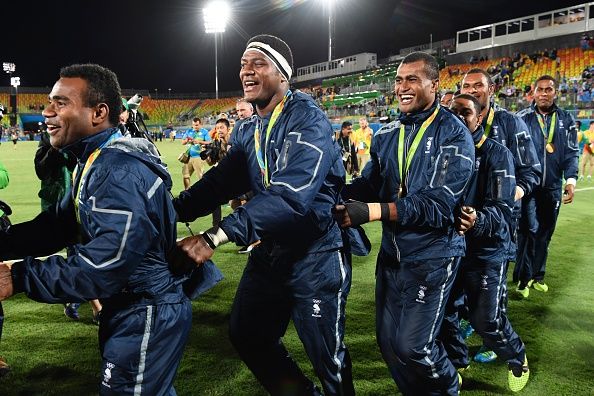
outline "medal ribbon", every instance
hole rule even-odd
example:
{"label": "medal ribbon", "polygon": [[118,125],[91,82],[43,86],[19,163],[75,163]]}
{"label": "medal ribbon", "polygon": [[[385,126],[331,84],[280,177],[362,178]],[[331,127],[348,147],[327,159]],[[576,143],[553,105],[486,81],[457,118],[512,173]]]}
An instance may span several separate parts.
{"label": "medal ribbon", "polygon": [[[74,199],[75,211],[77,220],[79,224],[81,223],[80,218],[79,205],[79,201],[81,198],[81,188],[84,182],[85,177],[94,161],[96,160],[100,153],[102,148],[113,140],[124,136],[119,132],[113,134],[89,156],[82,170],[80,180],[76,188]],[[78,170],[78,164],[73,173],[72,181],[75,181],[77,176]]]}
{"label": "medal ribbon", "polygon": [[404,181],[413,158],[420,143],[426,131],[437,115],[440,107],[439,104],[435,110],[431,115],[431,116],[424,121],[416,135],[405,158],[404,153],[404,141],[405,129],[404,125],[400,125],[398,152],[398,160],[401,185],[404,185]]}
{"label": "medal ribbon", "polygon": [[268,189],[270,183],[267,158],[266,154],[267,150],[267,146],[272,129],[284,108],[284,106],[289,96],[292,94],[289,89],[281,101],[281,102],[276,105],[274,109],[270,120],[267,127],[264,145],[264,151],[261,150],[260,131],[258,123],[254,132],[254,147],[258,163],[262,173],[264,186]]}
{"label": "medal ribbon", "polygon": [[554,112],[551,119],[551,123],[550,123],[548,135],[546,133],[546,126],[545,122],[544,117],[543,115],[537,114],[537,118],[542,132],[544,137],[547,138],[547,144],[551,144],[554,135],[556,123],[556,112]]}
{"label": "medal ribbon", "polygon": [[493,107],[491,105],[488,116],[484,135],[485,137],[489,137],[494,117],[495,112]]}

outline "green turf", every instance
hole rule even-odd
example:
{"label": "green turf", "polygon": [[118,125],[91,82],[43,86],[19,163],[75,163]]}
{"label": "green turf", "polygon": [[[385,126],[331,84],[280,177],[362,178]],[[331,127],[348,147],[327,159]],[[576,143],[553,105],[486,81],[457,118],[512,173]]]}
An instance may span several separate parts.
{"label": "green turf", "polygon": [[[594,267],[591,260],[594,190],[577,192],[575,204],[563,207],[551,246],[547,276],[550,291],[545,294],[532,290],[529,299],[520,302],[510,293],[509,315],[512,323],[526,344],[531,370],[531,380],[522,395],[594,395],[594,290],[591,286],[594,278]],[[61,306],[36,303],[21,295],[4,302],[7,319],[0,350],[12,366],[12,372],[0,382],[0,395],[84,395],[97,393],[100,364],[96,336],[97,328],[91,324],[91,310],[89,306],[81,307],[81,322],[73,322],[63,315]],[[225,245],[217,250],[214,259],[224,272],[226,279],[201,299],[193,303],[193,329],[176,381],[176,388],[179,395],[256,395],[265,394],[235,353],[227,338],[227,325],[230,305],[247,256],[236,254],[237,246]],[[379,225],[365,226],[375,247],[370,257],[354,259],[353,284],[347,307],[347,327],[346,342],[351,352],[356,391],[362,395],[388,395],[398,393],[376,346],[374,327],[374,265],[380,234]],[[0,198],[10,203],[14,209],[13,222],[24,221],[34,216],[40,207],[36,194],[39,184],[32,169],[36,143],[19,142],[15,151],[8,142],[0,145],[0,159],[9,170],[11,182],[8,188],[0,192]],[[476,395],[508,394],[506,383],[507,370],[504,363],[498,361],[487,365],[473,364],[464,376],[463,394]],[[162,142],[159,146],[173,175],[175,195],[181,189],[181,165],[175,160],[183,147],[178,143]],[[284,341],[291,353],[311,378],[312,371],[294,330],[291,325]],[[210,226],[210,218],[204,218],[191,226],[196,232]],[[469,341],[473,353],[480,347],[480,339],[474,334]],[[180,236],[187,235],[187,231],[180,225]],[[583,183],[577,187],[587,187],[594,184]]]}

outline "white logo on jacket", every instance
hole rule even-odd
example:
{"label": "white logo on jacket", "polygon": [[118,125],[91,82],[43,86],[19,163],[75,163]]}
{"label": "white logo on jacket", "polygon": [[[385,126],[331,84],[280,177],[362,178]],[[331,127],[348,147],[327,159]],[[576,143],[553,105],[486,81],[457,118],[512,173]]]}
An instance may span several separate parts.
{"label": "white logo on jacket", "polygon": [[321,300],[317,299],[313,299],[313,307],[312,305],[313,310],[312,317],[321,318],[321,307],[320,309]]}
{"label": "white logo on jacket", "polygon": [[417,297],[415,301],[420,303],[424,304],[427,302],[424,300],[425,294],[426,289],[427,291],[427,287],[423,285],[419,285],[419,289]]}
{"label": "white logo on jacket", "polygon": [[427,154],[430,153],[430,149],[432,144],[433,137],[428,137],[426,143],[425,153]]}

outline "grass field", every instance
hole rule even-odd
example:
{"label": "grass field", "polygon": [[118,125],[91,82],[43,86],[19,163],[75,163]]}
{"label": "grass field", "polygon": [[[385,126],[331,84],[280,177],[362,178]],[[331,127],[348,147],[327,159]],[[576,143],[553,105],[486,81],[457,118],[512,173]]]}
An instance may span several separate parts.
{"label": "grass field", "polygon": [[[550,291],[544,294],[532,290],[529,299],[520,302],[511,292],[508,312],[513,325],[526,344],[531,370],[531,380],[521,395],[594,395],[594,267],[592,257],[594,215],[594,183],[582,183],[577,188],[593,187],[577,192],[574,204],[563,206],[550,251],[547,276]],[[61,306],[36,303],[19,294],[4,303],[6,319],[0,352],[12,366],[12,372],[0,381],[0,395],[89,395],[98,393],[100,359],[97,347],[97,327],[91,324],[91,310],[88,305],[80,307],[81,321],[74,322],[64,316]],[[178,395],[260,395],[265,393],[237,356],[227,339],[227,325],[230,307],[246,257],[236,253],[238,247],[226,245],[217,250],[214,259],[227,278],[193,305],[193,328],[176,381]],[[398,392],[379,353],[374,334],[374,269],[381,228],[375,224],[366,228],[375,248],[369,257],[354,259],[352,289],[347,306],[346,342],[351,352],[356,391],[361,395],[392,395]],[[36,142],[19,142],[15,151],[10,143],[0,145],[0,158],[10,173],[10,186],[0,192],[0,199],[10,203],[14,212],[11,220],[18,222],[30,219],[40,210],[37,194],[39,183],[32,168]],[[484,365],[473,364],[464,376],[463,394],[474,395],[509,394],[506,384],[507,368],[503,361]],[[180,143],[163,142],[158,145],[173,175],[175,196],[181,188],[181,165],[175,160],[181,149]],[[311,378],[312,371],[294,330],[290,327],[285,339],[288,349]],[[210,216],[192,224],[194,231],[205,230],[210,224]],[[471,352],[475,352],[482,342],[474,335],[470,338]],[[180,225],[179,236],[185,236],[189,233]],[[510,283],[509,290],[516,288]]]}

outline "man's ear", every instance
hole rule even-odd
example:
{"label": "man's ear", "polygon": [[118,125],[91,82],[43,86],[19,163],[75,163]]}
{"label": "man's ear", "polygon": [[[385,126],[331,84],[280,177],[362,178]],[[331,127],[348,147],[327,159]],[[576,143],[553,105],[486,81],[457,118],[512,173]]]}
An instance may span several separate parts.
{"label": "man's ear", "polygon": [[432,93],[435,93],[439,92],[439,79],[434,79],[436,80],[432,80]]}
{"label": "man's ear", "polygon": [[93,118],[92,120],[94,125],[98,125],[101,124],[107,120],[108,120],[109,114],[109,107],[104,103],[98,103],[93,110]]}
{"label": "man's ear", "polygon": [[483,114],[481,113],[479,113],[478,118],[477,116],[479,126],[481,123],[482,125],[483,118]]}

